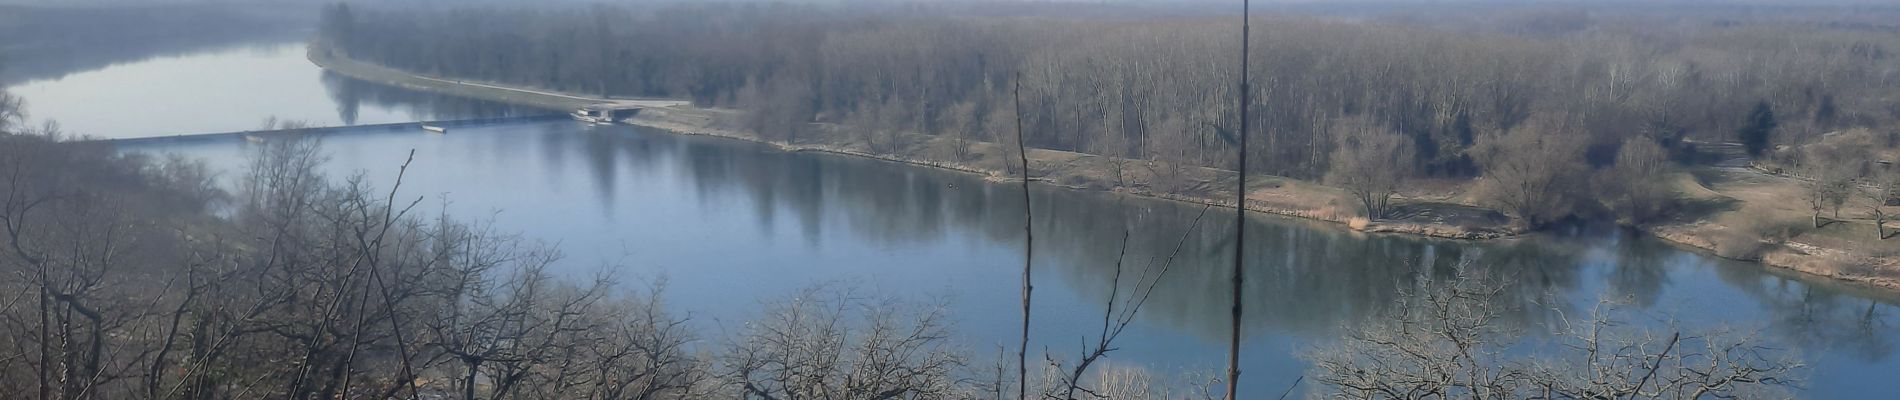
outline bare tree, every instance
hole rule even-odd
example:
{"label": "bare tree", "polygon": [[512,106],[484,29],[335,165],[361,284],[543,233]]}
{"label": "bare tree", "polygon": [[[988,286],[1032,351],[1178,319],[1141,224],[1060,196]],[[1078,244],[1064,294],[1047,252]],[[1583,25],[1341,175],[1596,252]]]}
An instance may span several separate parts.
{"label": "bare tree", "polygon": [[951,144],[949,157],[951,161],[960,163],[969,161],[972,142],[974,137],[980,137],[979,130],[983,129],[976,113],[977,107],[975,103],[970,101],[963,101],[953,105],[941,115],[942,120],[939,124],[943,130],[941,134],[950,138]]}
{"label": "bare tree", "polygon": [[1666,151],[1653,140],[1645,137],[1633,137],[1623,142],[1616,156],[1615,164],[1599,174],[1599,186],[1606,196],[1602,200],[1625,220],[1631,223],[1642,223],[1661,215],[1676,195],[1672,182],[1665,179],[1672,170]]}
{"label": "bare tree", "polygon": [[1488,138],[1479,145],[1479,161],[1484,167],[1484,180],[1481,188],[1489,200],[1518,217],[1529,227],[1533,228],[1569,214],[1575,200],[1573,194],[1582,190],[1586,182],[1577,174],[1586,169],[1581,157],[1583,147],[1570,123],[1554,118],[1544,117],[1533,119],[1504,134]]}
{"label": "bare tree", "polygon": [[721,358],[725,379],[746,398],[779,399],[812,398],[877,399],[909,398],[928,399],[952,398],[966,395],[953,374],[965,364],[965,357],[949,346],[950,331],[941,305],[908,303],[894,298],[860,298],[848,290],[811,286],[780,301],[768,302],[766,314],[734,338]]}
{"label": "bare tree", "polygon": [[1874,221],[1878,240],[1885,240],[1888,236],[1885,231],[1886,223],[1891,216],[1884,210],[1895,197],[1896,190],[1900,190],[1900,175],[1883,166],[1874,170],[1866,180],[1872,190],[1863,191],[1869,199],[1867,205],[1869,215]]}
{"label": "bare tree", "polygon": [[1328,397],[1347,399],[1508,398],[1687,398],[1759,396],[1793,385],[1804,364],[1753,338],[1724,331],[1688,332],[1678,330],[1667,335],[1617,331],[1620,324],[1611,316],[1611,303],[1598,304],[1585,321],[1564,321],[1557,353],[1527,358],[1508,351],[1521,331],[1499,319],[1505,310],[1501,298],[1508,284],[1472,273],[1469,260],[1459,263],[1453,275],[1442,280],[1421,274],[1388,315],[1374,318],[1350,328],[1343,341],[1306,354],[1314,363],[1312,375],[1329,389]]}
{"label": "bare tree", "polygon": [[1385,217],[1389,214],[1390,200],[1397,192],[1402,181],[1410,176],[1415,164],[1411,150],[1401,137],[1367,118],[1347,118],[1334,123],[1335,136],[1340,142],[1330,157],[1331,165],[1326,176],[1326,181],[1343,188],[1352,193],[1362,204],[1367,220],[1377,220]]}
{"label": "bare tree", "polygon": [[1851,148],[1823,143],[1810,146],[1802,158],[1801,172],[1807,176],[1801,182],[1810,207],[1813,227],[1818,228],[1822,226],[1820,221],[1822,212],[1830,209],[1834,210],[1834,219],[1839,220],[1839,210],[1857,189],[1855,181],[1859,174],[1859,168],[1865,149]]}
{"label": "bare tree", "polygon": [[1021,293],[1022,301],[1021,312],[1022,316],[1021,335],[1018,352],[1018,400],[1026,398],[1027,388],[1027,371],[1026,358],[1031,316],[1031,303],[1034,288],[1032,278],[1034,246],[1033,230],[1034,226],[1033,212],[1034,204],[1031,200],[1029,164],[1022,123],[1021,102],[1021,77],[1013,81],[1012,100],[1014,105],[1016,152],[1019,158],[1024,215],[1025,251]]}
{"label": "bare tree", "polygon": [[0,134],[10,134],[15,133],[16,127],[21,123],[25,116],[24,100],[3,89],[0,89]]}

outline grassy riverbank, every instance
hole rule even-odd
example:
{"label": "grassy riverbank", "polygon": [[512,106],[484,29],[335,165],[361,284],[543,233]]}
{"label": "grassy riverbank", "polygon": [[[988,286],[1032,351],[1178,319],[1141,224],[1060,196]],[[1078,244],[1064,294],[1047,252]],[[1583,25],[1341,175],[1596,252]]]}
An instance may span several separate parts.
{"label": "grassy riverbank", "polygon": [[1821,226],[1815,228],[1811,209],[1802,182],[1792,177],[1769,174],[1746,168],[1703,167],[1672,177],[1686,206],[1670,220],[1645,228],[1656,236],[1669,241],[1706,250],[1721,257],[1762,263],[1805,273],[1870,285],[1891,290],[1900,290],[1900,239],[1879,238],[1873,221],[1862,217],[1873,201],[1859,197],[1849,200],[1838,219],[1829,213],[1820,218]]}
{"label": "grassy riverbank", "polygon": [[[1709,169],[1673,177],[1687,207],[1668,221],[1644,227],[1659,238],[1733,259],[1761,262],[1772,266],[1889,289],[1900,289],[1900,245],[1874,240],[1858,232],[1873,229],[1869,223],[1846,220],[1818,228],[1802,229],[1792,226],[1806,218],[1797,195],[1798,183],[1769,178],[1757,179],[1725,175],[1736,171]],[[1014,157],[1004,145],[907,132],[873,132],[879,140],[867,140],[867,134],[831,124],[813,124],[790,143],[744,129],[744,111],[676,106],[646,109],[627,122],[682,134],[717,136],[770,144],[787,151],[814,151],[858,156],[984,175],[995,180],[1012,180]],[[1496,211],[1477,206],[1465,184],[1407,193],[1393,220],[1371,222],[1358,217],[1356,204],[1344,190],[1311,182],[1272,176],[1257,176],[1250,182],[1247,207],[1254,211],[1338,223],[1354,231],[1404,234],[1453,239],[1490,239],[1517,235],[1508,218]],[[1039,182],[1083,190],[1101,190],[1231,208],[1235,172],[1145,160],[1122,159],[1074,152],[1033,149],[1029,150],[1031,176]],[[571,97],[555,97],[423,77],[312,51],[312,60],[325,68],[365,80],[416,89],[547,108],[576,107],[588,103]]]}

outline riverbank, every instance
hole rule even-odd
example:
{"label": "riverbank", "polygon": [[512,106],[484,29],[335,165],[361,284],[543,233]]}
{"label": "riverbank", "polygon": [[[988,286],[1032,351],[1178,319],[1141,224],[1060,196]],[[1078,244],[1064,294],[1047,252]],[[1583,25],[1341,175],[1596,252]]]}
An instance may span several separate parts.
{"label": "riverbank", "polygon": [[[786,151],[811,151],[850,155],[983,175],[996,182],[1017,180],[1013,147],[991,142],[970,141],[912,132],[861,132],[831,124],[811,124],[795,141],[775,140],[742,128],[743,111],[689,107],[645,109],[626,122],[683,134],[717,136],[770,144]],[[1496,211],[1461,204],[1426,201],[1409,201],[1395,213],[1403,218],[1373,222],[1358,217],[1357,205],[1346,190],[1278,176],[1251,175],[1246,203],[1250,211],[1336,223],[1359,232],[1404,234],[1449,239],[1478,240],[1512,236],[1520,232],[1510,229],[1510,220]],[[1028,153],[1032,181],[1079,190],[1098,190],[1232,208],[1237,172],[1151,160],[1135,160],[1074,152],[1031,148]]]}
{"label": "riverbank", "polygon": [[[1678,219],[1644,227],[1645,231],[1664,240],[1726,258],[1747,261],[1888,290],[1900,290],[1900,243],[1892,250],[1868,251],[1843,232],[1856,224],[1842,220],[1830,230],[1818,229],[1799,239],[1785,220],[1791,206],[1804,203],[1779,196],[1757,198],[1748,194],[1765,192],[1754,185],[1716,185],[1686,175],[1679,189],[1689,207],[1703,211],[1680,214]],[[1015,180],[1013,148],[999,144],[908,132],[865,132],[814,122],[792,140],[764,136],[744,128],[743,111],[681,105],[646,108],[625,122],[680,134],[712,136],[769,144],[785,151],[811,151],[856,156],[983,175],[994,181]],[[1418,195],[1401,202],[1396,219],[1373,222],[1357,216],[1357,203],[1342,189],[1289,178],[1251,175],[1246,205],[1250,211],[1329,222],[1357,232],[1401,234],[1445,239],[1480,240],[1511,237],[1521,233],[1504,214],[1474,205],[1462,195]],[[1057,150],[1029,149],[1031,180],[1077,190],[1098,190],[1231,208],[1236,172],[1148,160],[1125,159]],[[311,51],[312,61],[327,69],[363,80],[416,89],[545,108],[576,107],[609,101],[572,95],[421,77],[397,70]],[[1773,193],[1786,193],[1790,183],[1769,183]]]}
{"label": "riverbank", "polygon": [[[678,104],[645,108],[624,122],[681,134],[713,136],[770,144],[786,151],[810,151],[856,156],[982,175],[999,182],[1017,179],[1013,148],[990,142],[972,141],[911,132],[858,132],[831,124],[813,123],[794,140],[772,139],[743,128],[743,111]],[[1282,177],[1251,175],[1246,205],[1250,211],[1331,222],[1359,232],[1404,234],[1449,239],[1476,240],[1509,237],[1519,233],[1502,213],[1469,205],[1431,201],[1407,202],[1396,219],[1373,222],[1358,217],[1354,200],[1342,189]],[[1148,160],[1125,159],[1058,150],[1030,149],[1028,153],[1032,181],[1080,190],[1099,190],[1231,208],[1237,172]],[[312,46],[310,61],[328,70],[363,80],[406,88],[537,107],[563,110],[616,101],[577,94],[503,87],[499,85],[431,78],[337,56]]]}
{"label": "riverbank", "polygon": [[320,46],[310,45],[305,56],[314,64],[326,70],[343,74],[361,80],[414,90],[434,92],[469,98],[561,111],[570,111],[590,105],[606,105],[623,108],[644,107],[666,107],[686,105],[690,102],[670,99],[610,99],[586,94],[566,93],[557,91],[511,87],[491,83],[438,78],[418,75],[395,69],[338,56]]}
{"label": "riverbank", "polygon": [[1761,263],[1804,273],[1900,292],[1900,239],[1880,238],[1873,221],[1854,217],[1872,207],[1871,200],[1856,197],[1845,205],[1840,219],[1828,214],[1819,219],[1821,226],[1817,227],[1801,181],[1792,177],[1764,173],[1744,167],[1698,167],[1673,179],[1685,207],[1674,219],[1646,227],[1647,231],[1664,240],[1699,249],[1720,257]]}

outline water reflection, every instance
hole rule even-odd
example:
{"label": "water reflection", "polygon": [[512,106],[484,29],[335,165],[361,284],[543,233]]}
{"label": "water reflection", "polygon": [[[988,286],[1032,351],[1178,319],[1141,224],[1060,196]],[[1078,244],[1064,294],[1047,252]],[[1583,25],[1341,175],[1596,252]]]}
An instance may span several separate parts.
{"label": "water reflection", "polygon": [[9,91],[25,99],[31,122],[57,120],[71,133],[110,138],[122,138],[252,130],[266,117],[305,121],[314,126],[330,126],[509,116],[548,112],[486,102],[411,91],[355,80],[322,70],[305,59],[305,45],[298,40],[267,36],[240,43],[211,46],[155,47],[145,49],[161,54],[138,53],[127,56],[144,58],[100,67],[83,63],[70,68],[95,68],[88,70],[67,70],[49,75],[55,78],[22,82],[8,87]]}
{"label": "water reflection", "polygon": [[[1628,322],[1664,330],[1673,323],[1695,326],[1731,325],[1742,329],[1765,328],[1772,336],[1824,360],[1838,353],[1889,371],[1894,338],[1891,296],[1865,297],[1831,284],[1771,272],[1758,266],[1705,258],[1631,232],[1615,229],[1581,228],[1523,239],[1481,243],[1439,241],[1354,233],[1300,221],[1266,217],[1250,220],[1249,263],[1245,329],[1256,334],[1325,338],[1345,324],[1389,316],[1396,296],[1426,274],[1447,282],[1459,262],[1472,262],[1483,277],[1508,284],[1497,306],[1505,312],[1503,321],[1531,332],[1553,332],[1563,316],[1583,316],[1601,300],[1614,300],[1638,311]],[[759,230],[791,224],[808,240],[818,240],[826,227],[843,226],[855,236],[889,244],[936,242],[963,235],[980,235],[987,244],[1019,252],[1021,203],[1012,187],[990,184],[978,177],[882,162],[772,151],[761,146],[685,140],[665,135],[543,136],[548,154],[583,155],[603,204],[615,203],[612,187],[621,168],[648,169],[658,162],[677,167],[698,193],[739,192],[746,197]],[[1089,300],[1107,295],[1122,231],[1132,234],[1130,254],[1151,258],[1166,254],[1199,210],[1196,206],[1119,195],[1040,188],[1034,193],[1041,273]],[[1188,236],[1179,269],[1162,282],[1140,323],[1179,330],[1210,343],[1225,339],[1232,219],[1220,212]],[[1085,307],[1067,312],[1094,313],[1100,309]]]}
{"label": "water reflection", "polygon": [[[1819,316],[1841,309],[1843,300],[1854,299],[1863,309],[1886,304],[1765,271],[1755,266],[1712,260],[1631,233],[1610,229],[1587,229],[1532,238],[1481,243],[1424,240],[1388,235],[1366,235],[1300,221],[1261,216],[1248,221],[1259,235],[1249,242],[1249,292],[1250,327],[1300,333],[1326,332],[1337,322],[1375,317],[1422,273],[1450,279],[1455,264],[1469,259],[1489,278],[1509,283],[1508,306],[1522,312],[1511,319],[1531,326],[1548,322],[1551,295],[1622,298],[1643,309],[1657,304],[1683,267],[1711,271],[1725,283],[1800,326],[1823,321]],[[582,156],[600,205],[616,204],[616,185],[623,170],[650,170],[661,164],[683,168],[684,180],[703,197],[734,191],[746,197],[759,230],[790,223],[805,237],[820,238],[827,219],[842,218],[854,235],[890,244],[932,242],[954,234],[975,233],[999,247],[1021,243],[1021,203],[1013,187],[992,184],[979,177],[878,161],[782,152],[760,146],[650,134],[586,135],[541,135],[544,156]],[[1077,287],[1106,287],[1122,231],[1131,233],[1131,254],[1164,255],[1199,211],[1198,206],[1136,197],[1036,187],[1038,254],[1048,255],[1045,268]],[[1225,323],[1227,267],[1231,262],[1231,218],[1217,213],[1187,240],[1180,271],[1157,292],[1170,294],[1155,303],[1157,322],[1187,327],[1219,326]],[[1602,293],[1581,293],[1601,286]]]}
{"label": "water reflection", "polygon": [[358,125],[364,105],[377,109],[402,110],[408,114],[431,120],[442,120],[487,118],[545,114],[553,111],[480,100],[403,89],[356,79],[327,70],[322,70],[320,80],[336,109],[337,119],[343,125]]}
{"label": "water reflection", "polygon": [[[889,291],[930,295],[948,293],[967,345],[975,350],[1013,341],[1023,205],[1014,185],[993,183],[976,176],[865,159],[777,151],[767,146],[724,139],[663,134],[629,127],[589,127],[563,122],[462,129],[448,136],[414,133],[342,136],[328,140],[343,170],[367,168],[372,176],[391,173],[408,149],[419,148],[414,184],[419,194],[449,193],[464,213],[501,209],[500,227],[559,242],[577,263],[626,258],[638,268],[671,275],[676,303],[700,316],[714,332],[755,306],[756,298],[778,295],[814,281],[857,280]],[[1628,320],[1632,325],[1757,328],[1803,353],[1816,368],[1809,395],[1837,398],[1900,387],[1882,375],[1900,368],[1893,359],[1893,297],[1775,272],[1757,266],[1710,259],[1621,230],[1583,228],[1513,240],[1473,243],[1354,233],[1298,220],[1264,217],[1249,219],[1246,368],[1263,379],[1297,376],[1305,366],[1294,354],[1306,344],[1332,337],[1344,325],[1390,315],[1397,295],[1425,275],[1448,281],[1459,262],[1471,262],[1484,277],[1509,284],[1497,303],[1507,322],[1534,334],[1549,333],[1562,315],[1579,316],[1605,297],[1625,301],[1638,313]],[[1232,218],[1216,211],[1197,230],[1185,231],[1200,208],[1168,201],[1039,187],[1034,194],[1039,278],[1035,342],[1064,349],[1100,318],[1124,230],[1130,234],[1130,260],[1164,257],[1185,233],[1185,250],[1121,345],[1117,360],[1180,369],[1219,364],[1226,332]],[[173,148],[234,165],[242,143]]]}
{"label": "water reflection", "polygon": [[72,74],[96,70],[116,65],[135,63],[160,57],[248,48],[262,44],[274,44],[301,41],[309,34],[289,24],[267,27],[239,27],[227,32],[169,35],[89,41],[85,45],[31,46],[6,50],[4,59],[0,59],[0,86],[40,80],[57,80]]}

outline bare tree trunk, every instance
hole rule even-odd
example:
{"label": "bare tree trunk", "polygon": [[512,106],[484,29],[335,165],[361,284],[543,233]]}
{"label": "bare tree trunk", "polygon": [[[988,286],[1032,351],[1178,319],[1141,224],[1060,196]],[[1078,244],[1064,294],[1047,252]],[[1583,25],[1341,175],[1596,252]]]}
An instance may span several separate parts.
{"label": "bare tree trunk", "polygon": [[48,374],[51,368],[50,351],[48,344],[50,339],[49,328],[49,296],[46,284],[47,275],[45,265],[40,265],[38,269],[39,287],[39,305],[38,315],[40,324],[38,332],[39,340],[38,346],[39,350],[38,381],[39,400],[48,400],[52,394]]}
{"label": "bare tree trunk", "polygon": [[1248,54],[1250,1],[1243,0],[1242,29],[1241,69],[1239,109],[1239,158],[1236,200],[1236,222],[1234,262],[1231,281],[1232,289],[1231,327],[1229,349],[1229,361],[1227,371],[1227,399],[1233,400],[1238,398],[1237,393],[1239,370],[1239,354],[1241,334],[1242,305],[1244,274],[1244,250],[1246,246],[1244,238],[1247,185],[1248,110],[1249,90]]}
{"label": "bare tree trunk", "polygon": [[1884,213],[1877,209],[1874,211],[1875,225],[1877,232],[1877,240],[1883,240],[1887,238],[1884,228],[1885,228],[1886,216]]}
{"label": "bare tree trunk", "polygon": [[467,370],[465,375],[465,379],[463,383],[464,395],[464,400],[475,400],[476,391],[475,387],[476,377],[480,363],[479,359],[473,359],[467,362]]}
{"label": "bare tree trunk", "polygon": [[1020,107],[1020,83],[1022,78],[1019,72],[1015,80],[1012,94],[1014,103],[1016,124],[1018,153],[1021,164],[1022,188],[1025,210],[1025,255],[1022,279],[1022,328],[1018,356],[1018,390],[1019,400],[1026,399],[1027,376],[1026,354],[1031,316],[1031,302],[1033,290],[1032,277],[1033,247],[1033,205],[1030,201],[1030,177]]}

